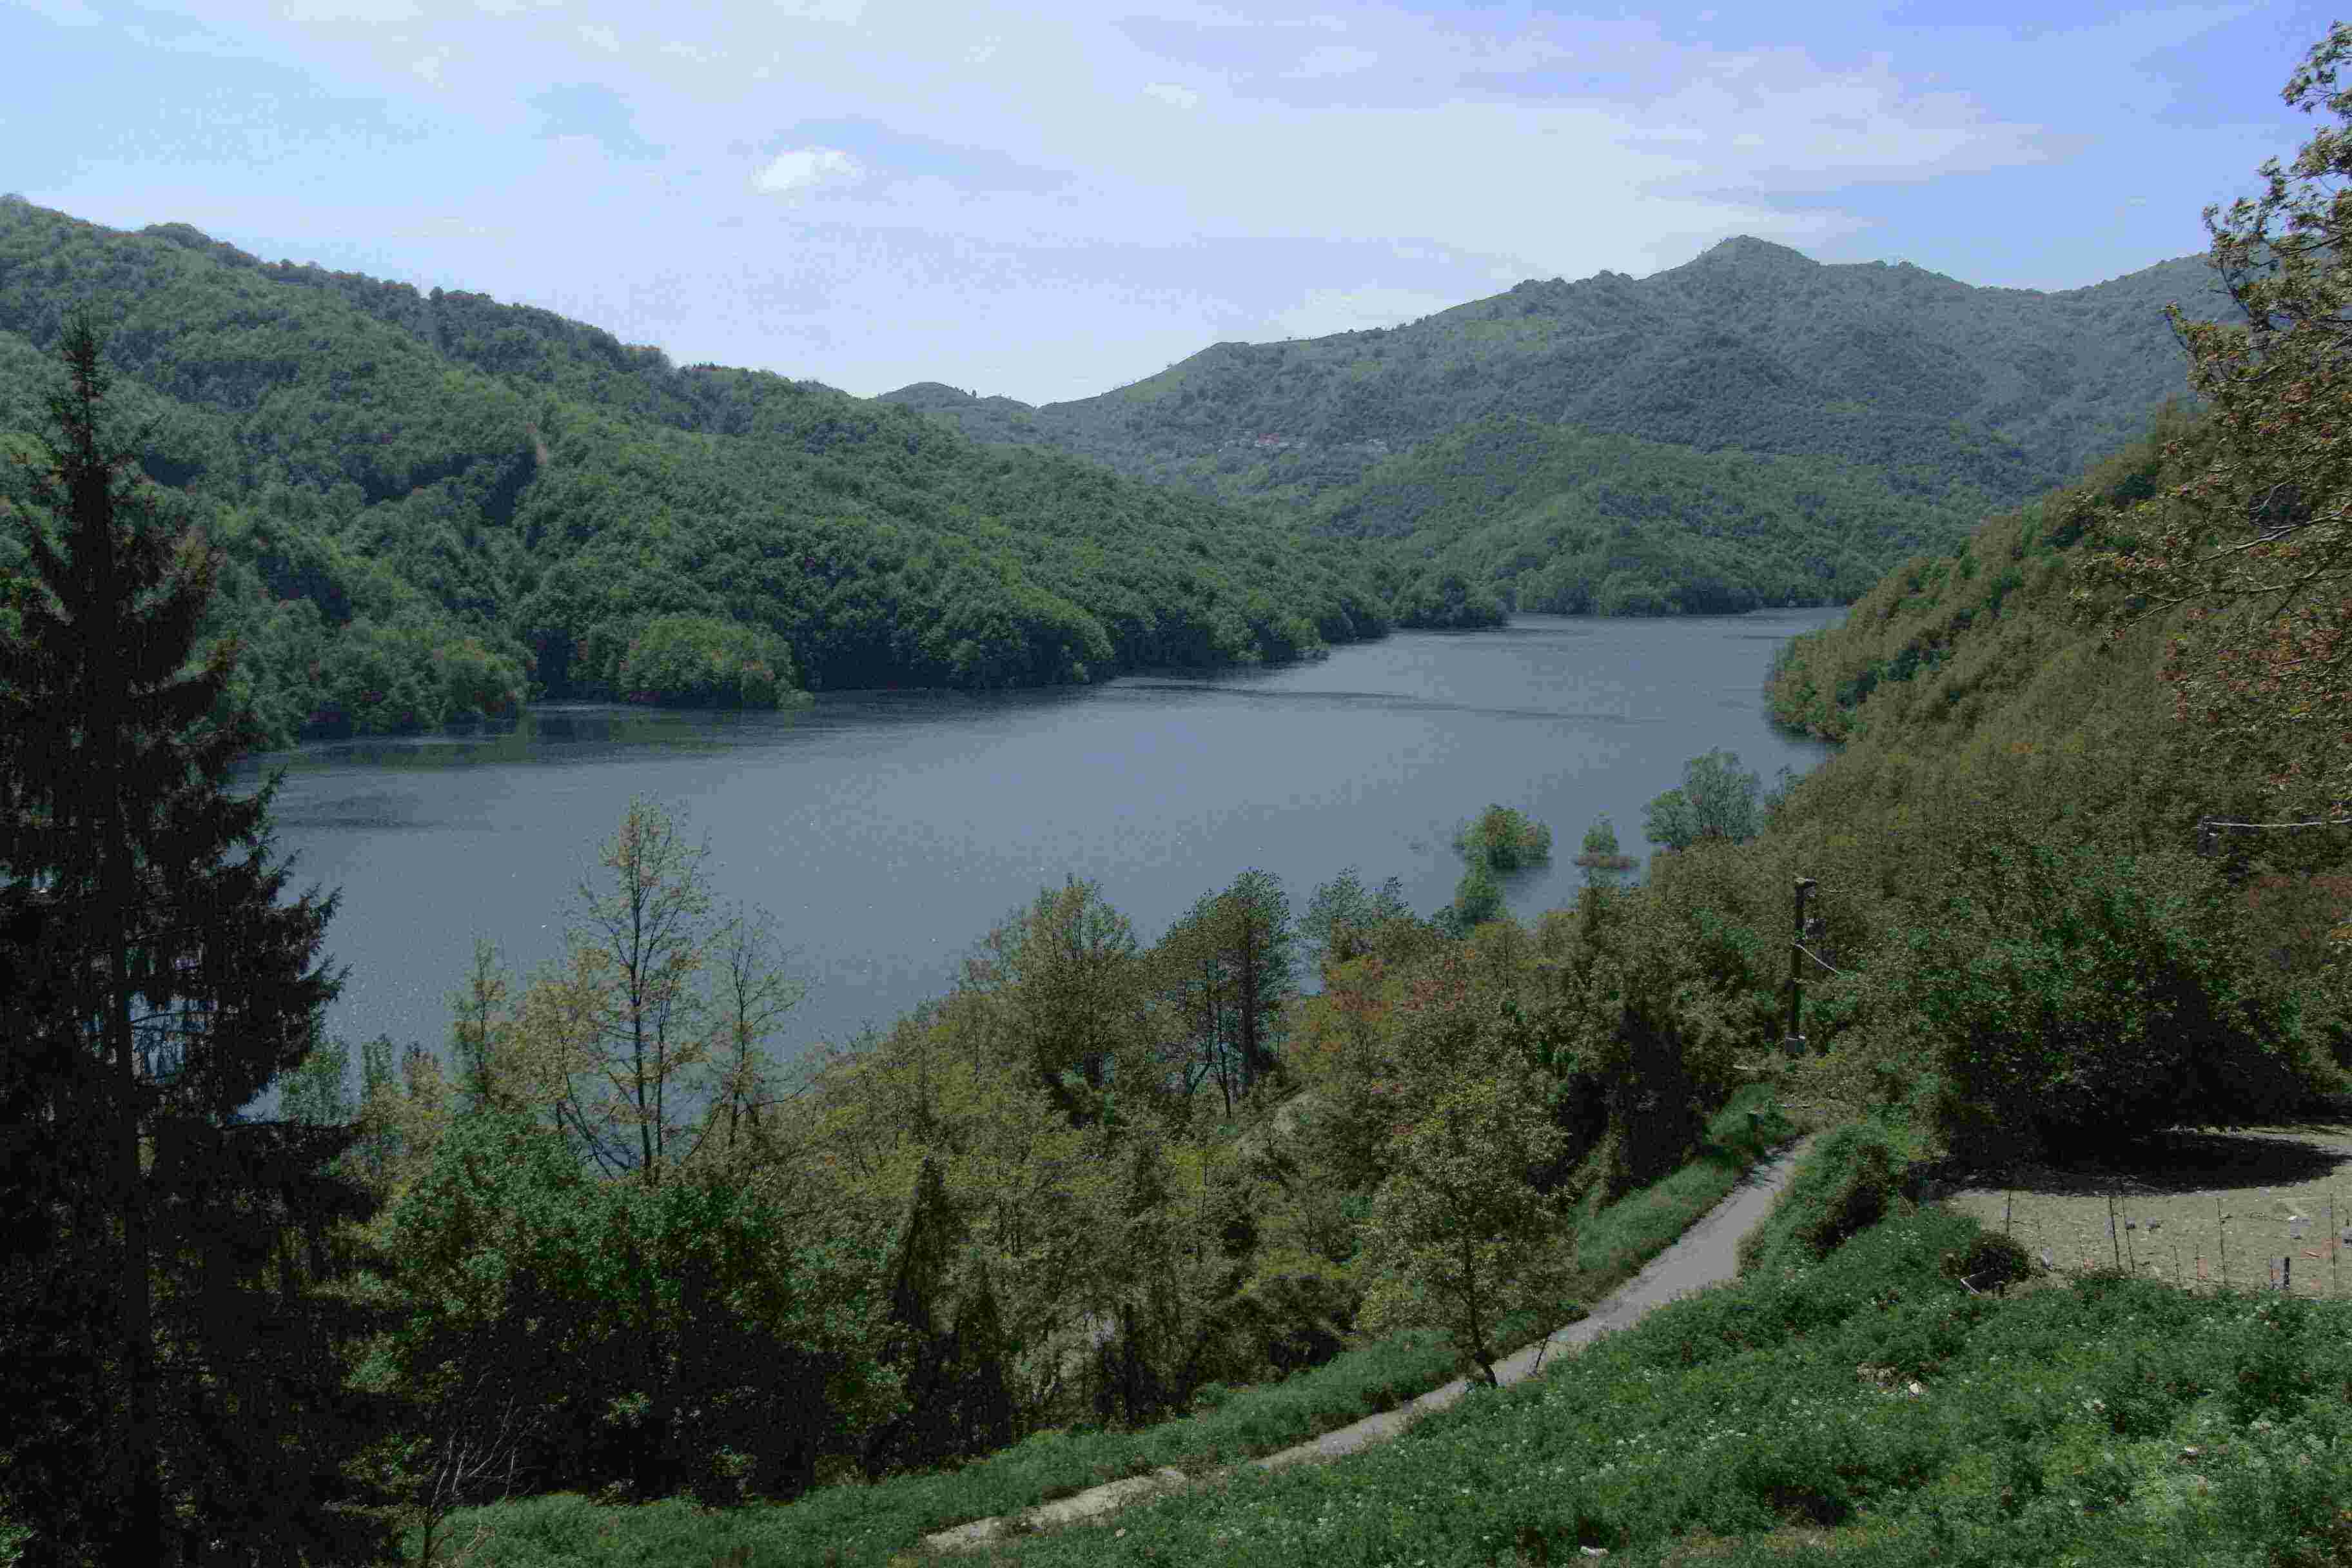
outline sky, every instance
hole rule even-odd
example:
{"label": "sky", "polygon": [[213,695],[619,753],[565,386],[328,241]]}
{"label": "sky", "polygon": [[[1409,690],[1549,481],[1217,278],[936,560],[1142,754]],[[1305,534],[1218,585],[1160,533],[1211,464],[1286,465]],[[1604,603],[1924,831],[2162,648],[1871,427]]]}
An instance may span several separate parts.
{"label": "sky", "polygon": [[2294,2],[2144,7],[1966,0],[1893,6],[1826,1],[1625,11],[1548,5],[1182,5],[1095,0],[695,0],[569,5],[520,0],[232,0],[184,8],[85,0],[0,0],[0,58],[16,61],[0,108],[0,190],[118,229],[183,221],[252,253],[548,308],[692,363],[751,366],[870,396],[920,380],[1036,404],[1087,396],[1143,378],[1218,341],[1263,342],[1402,323],[1533,278],[1654,273],[1740,233],[1779,241],[1822,261],[1904,260],[1977,285],[2079,288],[2205,248],[2202,208],[2252,192],[2263,159],[2289,156],[2316,121],[2283,105],[2280,88],[2333,17]]}

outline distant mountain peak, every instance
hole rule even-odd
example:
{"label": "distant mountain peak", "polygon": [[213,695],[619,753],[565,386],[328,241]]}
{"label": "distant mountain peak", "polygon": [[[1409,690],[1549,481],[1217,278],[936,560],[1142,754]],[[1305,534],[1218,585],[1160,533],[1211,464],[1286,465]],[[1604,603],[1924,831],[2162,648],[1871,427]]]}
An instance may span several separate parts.
{"label": "distant mountain peak", "polygon": [[1720,262],[1730,261],[1747,263],[1766,262],[1779,265],[1800,264],[1810,269],[1822,265],[1794,248],[1753,236],[1740,235],[1719,241],[1696,258],[1698,262]]}
{"label": "distant mountain peak", "polygon": [[917,382],[881,395],[877,401],[919,401],[945,403],[978,401],[975,394],[934,381]]}

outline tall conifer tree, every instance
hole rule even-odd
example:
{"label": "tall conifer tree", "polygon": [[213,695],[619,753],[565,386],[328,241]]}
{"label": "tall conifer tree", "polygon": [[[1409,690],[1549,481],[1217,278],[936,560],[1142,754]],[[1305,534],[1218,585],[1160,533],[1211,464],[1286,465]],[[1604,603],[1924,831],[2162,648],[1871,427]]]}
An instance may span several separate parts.
{"label": "tall conifer tree", "polygon": [[[278,903],[287,872],[267,867],[268,788],[243,801],[224,793],[227,769],[261,737],[249,713],[222,715],[236,644],[197,645],[221,559],[137,469],[137,440],[118,447],[101,424],[109,379],[91,318],[70,316],[60,346],[68,385],[47,401],[55,426],[29,478],[33,509],[5,508],[29,556],[30,573],[2,584],[21,631],[0,638],[0,897],[16,914],[6,963],[42,980],[40,1007],[15,1006],[0,1036],[1,1156],[38,1150],[40,1190],[18,1197],[53,1220],[38,1255],[17,1258],[16,1287],[37,1279],[54,1289],[10,1295],[5,1330],[22,1351],[81,1356],[101,1418],[47,1426],[0,1462],[0,1507],[37,1524],[30,1561],[171,1563],[230,1552],[248,1562],[357,1561],[383,1554],[382,1531],[330,1504],[341,1458],[322,1434],[341,1421],[353,1450],[365,1422],[341,1394],[332,1324],[298,1303],[295,1257],[281,1240],[289,1216],[317,1234],[365,1204],[322,1171],[351,1141],[348,1130],[245,1121],[242,1110],[305,1058],[339,979],[310,966],[336,900]],[[70,1303],[105,1301],[95,1321]],[[0,1156],[0,1184],[25,1169]]]}

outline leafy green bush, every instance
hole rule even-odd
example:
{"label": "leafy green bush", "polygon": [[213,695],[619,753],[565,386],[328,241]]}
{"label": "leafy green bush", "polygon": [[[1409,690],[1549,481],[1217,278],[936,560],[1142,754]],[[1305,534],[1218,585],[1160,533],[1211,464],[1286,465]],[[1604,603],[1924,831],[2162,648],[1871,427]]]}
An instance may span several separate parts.
{"label": "leafy green bush", "polygon": [[1920,1150],[1917,1136],[1907,1125],[1878,1116],[1841,1125],[1821,1135],[1792,1175],[1767,1219],[1740,1241],[1738,1251],[1743,1273],[1758,1274],[1809,1268],[1857,1230],[1904,1209],[1900,1174]]}
{"label": "leafy green bush", "polygon": [[1943,1262],[1947,1274],[1978,1289],[2000,1293],[2010,1284],[2030,1279],[2034,1269],[2027,1249],[2008,1234],[1985,1231],[1973,1239],[1967,1248],[1947,1256]]}
{"label": "leafy green bush", "polygon": [[1685,763],[1682,784],[1654,798],[1644,808],[1644,833],[1654,843],[1680,851],[1703,839],[1717,838],[1738,843],[1755,837],[1765,826],[1764,787],[1759,774],[1739,772],[1738,754],[1718,749]]}
{"label": "leafy green bush", "polygon": [[1989,838],[1961,847],[1954,884],[1906,941],[1908,952],[1891,965],[1887,983],[1900,1007],[1920,1019],[1940,1076],[1932,1111],[1957,1158],[1991,1163],[2064,1144],[2101,1146],[2179,1124],[2229,1126],[2277,1117],[2336,1079],[2320,1046],[2305,1033],[2300,995],[2263,978],[2237,939],[2238,915],[2214,867],[2185,853],[2116,856],[2095,847],[2060,848],[2030,840]]}
{"label": "leafy green bush", "polygon": [[669,706],[775,708],[794,688],[793,664],[789,647],[772,631],[699,614],[655,616],[629,641],[614,674],[616,693],[630,700]]}
{"label": "leafy green bush", "polygon": [[1453,847],[1474,868],[1482,865],[1499,875],[1547,865],[1550,860],[1551,835],[1549,827],[1514,808],[1496,804],[1489,805],[1477,818],[1456,828]]}

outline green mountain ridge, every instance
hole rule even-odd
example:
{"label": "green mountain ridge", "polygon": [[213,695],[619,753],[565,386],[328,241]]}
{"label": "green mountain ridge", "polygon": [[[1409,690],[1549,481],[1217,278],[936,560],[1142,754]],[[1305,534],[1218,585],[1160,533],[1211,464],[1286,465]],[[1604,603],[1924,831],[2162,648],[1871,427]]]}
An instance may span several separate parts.
{"label": "green mountain ridge", "polygon": [[1154,376],[1096,397],[1035,407],[924,382],[882,396],[994,446],[1055,448],[1207,497],[1266,504],[1327,535],[1389,540],[1383,580],[1402,625],[1480,625],[1512,608],[1635,614],[1712,612],[1851,600],[1916,549],[1955,544],[1981,518],[2051,489],[2136,436],[2186,381],[2164,307],[2219,318],[2229,307],[2202,258],[2180,258],[2087,288],[2054,292],[1974,287],[1904,263],[1822,264],[1771,242],[1741,236],[1644,280],[1606,271],[1579,282],[1531,280],[1404,325],[1278,343],[1219,342]]}
{"label": "green mountain ridge", "polygon": [[[1084,680],[1133,667],[1201,667],[1292,657],[1386,629],[1381,596],[1340,545],[1304,541],[1255,515],[1129,479],[1058,454],[983,448],[919,416],[769,373],[689,366],[551,312],[250,257],[181,224],[126,235],[15,200],[0,204],[0,437],[27,452],[57,371],[49,357],[70,309],[96,305],[117,382],[111,402],[163,507],[193,510],[228,556],[209,629],[246,638],[239,699],[253,700],[272,737],[410,731],[508,715],[529,696],[768,704],[797,687],[996,687]],[[0,495],[23,503],[26,476],[11,465]],[[8,530],[0,578],[21,549]]]}
{"label": "green mountain ridge", "polygon": [[1926,465],[1965,476],[2008,505],[2053,487],[2137,433],[2153,406],[2181,389],[2181,362],[2161,310],[2175,300],[2194,316],[2219,317],[2228,304],[2200,257],[2176,258],[2100,284],[2062,292],[1975,287],[1903,263],[1820,264],[1786,247],[1743,236],[1643,280],[1606,271],[1578,282],[1531,280],[1404,325],[1278,343],[1219,342],[1151,377],[1095,397],[1034,407],[922,383],[878,398],[951,419],[979,439],[1043,442],[1220,496],[1295,498],[1348,485],[1381,458],[1486,416],[1516,416],[1683,446]]}

